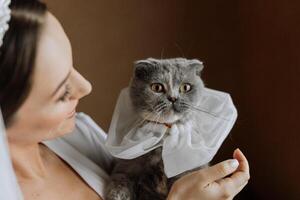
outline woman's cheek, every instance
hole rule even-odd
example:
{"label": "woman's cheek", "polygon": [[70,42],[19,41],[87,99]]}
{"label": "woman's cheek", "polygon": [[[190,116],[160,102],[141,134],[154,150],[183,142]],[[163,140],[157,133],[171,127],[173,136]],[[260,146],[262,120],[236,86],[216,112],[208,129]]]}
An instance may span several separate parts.
{"label": "woman's cheek", "polygon": [[55,108],[49,110],[48,114],[46,113],[45,117],[42,123],[42,125],[45,129],[47,126],[48,133],[51,138],[56,136],[63,135],[70,132],[74,129],[75,125],[75,117],[71,118],[67,118],[69,113],[72,109],[72,105],[65,104],[67,105],[59,105]]}

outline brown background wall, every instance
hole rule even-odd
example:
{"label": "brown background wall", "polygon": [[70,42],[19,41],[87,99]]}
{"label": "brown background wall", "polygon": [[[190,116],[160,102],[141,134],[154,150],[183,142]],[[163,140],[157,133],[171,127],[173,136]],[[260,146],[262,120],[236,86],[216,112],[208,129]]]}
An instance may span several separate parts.
{"label": "brown background wall", "polygon": [[128,84],[132,71],[132,64],[134,60],[150,57],[171,57],[184,56],[190,58],[198,58],[204,61],[206,67],[203,76],[208,87],[231,93],[239,112],[239,118],[231,134],[227,139],[216,157],[215,162],[228,158],[235,147],[240,147],[248,157],[251,167],[251,180],[248,186],[236,199],[246,200],[251,199],[299,199],[300,194],[298,185],[300,164],[299,159],[300,149],[299,122],[300,60],[298,55],[300,48],[300,2],[295,0],[286,1],[280,0],[225,1],[209,0],[200,1],[194,0],[105,0],[47,0],[50,9],[61,21],[73,45],[75,66],[86,78],[92,82],[94,89],[91,95],[82,100],[80,109],[93,117],[103,129],[107,130],[119,91]]}

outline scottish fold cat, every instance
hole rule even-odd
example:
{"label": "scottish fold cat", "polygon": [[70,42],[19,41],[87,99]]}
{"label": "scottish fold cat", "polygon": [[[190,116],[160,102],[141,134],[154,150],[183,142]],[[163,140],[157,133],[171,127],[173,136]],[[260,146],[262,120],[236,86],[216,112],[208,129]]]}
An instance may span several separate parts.
{"label": "scottish fold cat", "polygon": [[[148,123],[164,125],[168,130],[175,124],[183,124],[194,119],[193,115],[200,111],[197,107],[202,92],[204,88],[204,84],[200,76],[204,65],[199,60],[193,59],[191,60],[183,58],[165,59],[156,59],[150,58],[135,62],[134,74],[129,87],[129,94],[133,109],[138,113],[140,120],[136,126],[142,126]],[[111,181],[107,188],[106,200],[165,200],[174,181],[184,174],[181,174],[171,178],[167,177],[164,171],[164,165],[162,159],[162,147],[159,147],[139,157],[129,160],[121,159],[117,159],[111,177]]]}

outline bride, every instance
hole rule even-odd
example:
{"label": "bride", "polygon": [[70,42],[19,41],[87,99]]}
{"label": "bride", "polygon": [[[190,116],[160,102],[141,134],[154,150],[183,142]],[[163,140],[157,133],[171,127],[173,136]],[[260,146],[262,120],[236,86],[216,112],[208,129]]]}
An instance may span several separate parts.
{"label": "bride", "polygon": [[[0,177],[0,199],[14,200],[27,199],[65,199],[104,199],[105,186],[109,180],[109,175],[112,168],[112,158],[105,148],[106,133],[87,115],[75,112],[79,100],[91,92],[91,85],[73,66],[71,45],[60,23],[47,9],[45,4],[37,0],[0,0],[0,106],[2,110],[3,122],[0,126]],[[173,186],[167,198],[171,200],[201,199],[206,200],[231,199],[244,188],[249,179],[249,168],[247,160],[238,148],[233,154],[233,158],[185,176],[177,181]]]}

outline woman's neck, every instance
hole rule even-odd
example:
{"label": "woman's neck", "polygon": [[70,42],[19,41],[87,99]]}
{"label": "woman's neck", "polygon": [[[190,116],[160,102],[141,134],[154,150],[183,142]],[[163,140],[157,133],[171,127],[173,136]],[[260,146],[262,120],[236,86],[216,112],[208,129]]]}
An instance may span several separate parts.
{"label": "woman's neck", "polygon": [[42,145],[38,143],[29,145],[21,145],[10,143],[9,144],[10,152],[14,169],[19,180],[20,179],[41,179],[46,177],[47,173],[46,167],[46,163],[45,161],[47,157],[46,154],[46,149]]}

